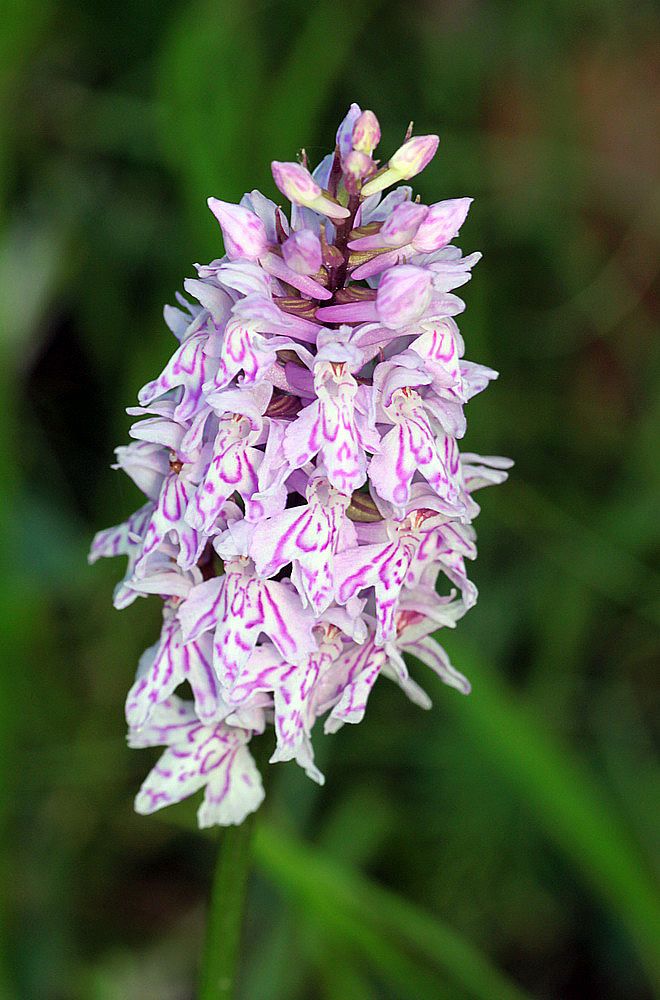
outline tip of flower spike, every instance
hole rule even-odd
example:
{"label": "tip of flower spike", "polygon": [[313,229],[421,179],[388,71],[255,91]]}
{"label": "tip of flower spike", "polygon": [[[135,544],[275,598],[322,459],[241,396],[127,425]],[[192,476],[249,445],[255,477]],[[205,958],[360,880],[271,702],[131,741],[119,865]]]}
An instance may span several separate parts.
{"label": "tip of flower spike", "polygon": [[352,103],[347,114],[340,125],[336,135],[336,144],[342,159],[348,154],[353,147],[352,142],[353,130],[356,122],[362,114],[362,110],[358,104]]}

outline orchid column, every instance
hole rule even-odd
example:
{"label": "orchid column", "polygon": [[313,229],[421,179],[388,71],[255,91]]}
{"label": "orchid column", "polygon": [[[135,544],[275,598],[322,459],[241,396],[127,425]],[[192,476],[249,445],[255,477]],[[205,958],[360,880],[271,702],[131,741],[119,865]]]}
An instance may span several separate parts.
{"label": "orchid column", "polygon": [[[465,256],[453,242],[469,210],[469,197],[422,205],[405,183],[426,167],[439,145],[437,136],[409,137],[382,168],[373,157],[381,133],[376,115],[353,104],[338,130],[335,149],[310,173],[307,163],[272,163],[274,182],[291,206],[290,214],[255,189],[236,206],[211,197],[208,203],[222,230],[226,255],[200,267],[164,316],[177,344],[162,373],[139,392],[131,443],[117,449],[117,463],[145,493],[145,504],[125,522],[95,536],[90,558],[125,554],[129,569],[114,593],[118,609],[150,593],[164,602],[161,638],[143,654],[126,705],[130,747],[166,747],[136,798],[136,810],[148,814],[203,789],[199,826],[241,824],[263,801],[262,779],[248,746],[255,735],[270,743],[271,762],[295,761],[319,784],[324,780],[314,761],[312,730],[321,716],[327,733],[363,719],[372,686],[384,675],[424,709],[431,700],[409,673],[403,654],[413,653],[448,684],[466,695],[470,687],[432,636],[442,627],[453,627],[477,599],[464,562],[476,556],[473,521],[479,510],[472,493],[482,486],[503,482],[510,461],[459,452],[458,442],[466,431],[464,405],[497,375],[492,369],[464,360],[464,344],[455,319],[466,307],[454,290],[468,282],[480,254]],[[187,681],[192,701],[175,693]]]}

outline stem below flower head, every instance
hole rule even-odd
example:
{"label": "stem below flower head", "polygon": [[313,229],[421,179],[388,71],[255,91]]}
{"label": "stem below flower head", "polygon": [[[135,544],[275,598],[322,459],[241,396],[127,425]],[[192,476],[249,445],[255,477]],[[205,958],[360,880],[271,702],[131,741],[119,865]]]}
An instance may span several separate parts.
{"label": "stem below flower head", "polygon": [[251,843],[254,824],[254,813],[240,825],[228,827],[221,833],[209,907],[199,995],[199,1000],[231,1000],[235,995],[236,979],[239,951],[251,857]]}
{"label": "stem below flower head", "polygon": [[[240,953],[241,934],[243,926],[252,854],[252,838],[257,814],[251,813],[240,825],[225,827],[220,835],[208,911],[206,933],[198,996],[198,1000],[231,1000],[235,997]],[[268,760],[272,749],[263,737],[255,741],[254,756],[265,785],[268,777]]]}

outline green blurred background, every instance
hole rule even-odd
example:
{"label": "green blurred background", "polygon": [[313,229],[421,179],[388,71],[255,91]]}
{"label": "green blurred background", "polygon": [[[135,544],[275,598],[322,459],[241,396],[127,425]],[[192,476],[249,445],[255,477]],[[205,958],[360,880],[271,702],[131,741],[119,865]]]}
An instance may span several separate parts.
{"label": "green blurred background", "polygon": [[268,162],[294,158],[301,145],[319,159],[352,99],[376,111],[383,126],[382,156],[396,148],[408,122],[441,135],[440,154],[415,184],[425,201],[472,194],[477,199],[459,240],[465,251],[483,250],[462,321],[470,358],[501,370],[501,380],[470,405],[469,449],[515,457],[511,483],[481,494],[480,557],[473,571],[481,602],[445,641],[454,661],[474,682],[469,700],[429,680],[435,708],[424,714],[383,680],[362,725],[315,742],[328,783],[320,791],[293,765],[277,767],[260,821],[241,974],[242,1000],[536,999],[637,1000],[658,995],[660,912],[653,867],[659,793],[652,732],[660,607],[652,560],[657,551],[659,344],[656,334],[659,189],[657,184],[660,45],[657,8],[645,0],[388,2],[211,0],[8,0],[0,27],[0,441],[6,564],[0,579],[3,663],[0,697],[0,807],[8,841],[2,853],[0,997],[12,1000],[185,1000],[193,997],[215,842],[190,830],[186,809],[140,819],[131,800],[154,756],[124,746],[123,701],[139,655],[158,629],[157,601],[139,601],[120,616],[110,605],[119,562],[86,567],[86,547],[93,531],[123,519],[139,502],[130,481],[109,469],[114,444],[124,442],[137,389],[161,369],[173,346],[160,314],[193,266],[221,254],[219,229],[204,204],[209,194],[233,200],[255,185],[274,196]]}

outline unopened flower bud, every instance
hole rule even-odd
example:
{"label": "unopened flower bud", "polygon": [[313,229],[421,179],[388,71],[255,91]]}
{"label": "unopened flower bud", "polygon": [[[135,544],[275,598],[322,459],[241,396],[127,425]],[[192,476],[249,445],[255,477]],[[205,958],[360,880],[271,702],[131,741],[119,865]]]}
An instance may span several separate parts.
{"label": "unopened flower bud", "polygon": [[269,246],[269,242],[264,224],[256,214],[243,206],[229,203],[210,197],[207,202],[210,209],[220,224],[222,230],[226,253],[230,260],[241,258],[256,260],[266,252]]}
{"label": "unopened flower bud", "polygon": [[336,134],[336,143],[342,160],[346,157],[353,147],[353,132],[355,124],[362,115],[361,107],[354,102],[350,107],[348,112],[339,127]]}
{"label": "unopened flower bud", "polygon": [[332,219],[342,219],[348,217],[349,211],[325,193],[305,167],[298,163],[273,161],[271,165],[273,177],[278,188],[291,202],[311,209]]}
{"label": "unopened flower bud", "polygon": [[430,207],[428,213],[414,236],[413,245],[418,252],[431,253],[447,245],[457,234],[467,215],[472,199],[467,197],[439,202]]}
{"label": "unopened flower bud", "polygon": [[378,288],[376,303],[378,315],[384,325],[392,329],[399,329],[413,322],[423,314],[430,302],[432,295],[432,274],[426,269],[412,265],[400,265],[392,268],[383,275]]}
{"label": "unopened flower bud", "polygon": [[429,212],[429,208],[415,202],[405,201],[396,207],[381,226],[374,232],[349,242],[349,246],[353,251],[363,252],[388,248],[396,248],[411,244],[423,221]]}
{"label": "unopened flower bud", "polygon": [[305,229],[291,235],[282,246],[282,251],[285,262],[291,269],[299,274],[306,275],[316,274],[322,266],[322,250],[319,238],[311,230]]}
{"label": "unopened flower bud", "polygon": [[429,209],[425,206],[414,202],[407,201],[398,206],[386,220],[379,234],[382,240],[382,244],[386,246],[402,246],[410,242],[418,231],[428,213]]}
{"label": "unopened flower bud", "polygon": [[369,196],[380,191],[389,186],[402,180],[408,180],[420,173],[428,164],[435,154],[439,143],[439,137],[435,135],[413,137],[406,141],[391,157],[385,170],[370,180],[362,189],[363,196]]}
{"label": "unopened flower bud", "polygon": [[359,117],[355,123],[352,135],[352,141],[353,149],[370,155],[379,143],[381,136],[380,126],[377,118],[371,110],[365,110]]}

